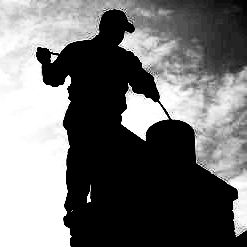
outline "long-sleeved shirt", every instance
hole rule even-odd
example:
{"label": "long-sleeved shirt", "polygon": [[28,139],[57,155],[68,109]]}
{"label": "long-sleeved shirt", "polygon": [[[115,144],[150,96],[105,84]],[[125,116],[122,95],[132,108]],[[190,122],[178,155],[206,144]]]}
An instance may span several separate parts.
{"label": "long-sleeved shirt", "polygon": [[68,44],[53,63],[43,65],[42,70],[44,83],[57,86],[63,84],[67,76],[70,76],[72,81],[70,94],[72,99],[79,100],[90,99],[96,101],[98,106],[102,106],[110,108],[114,107],[119,103],[123,106],[118,109],[122,113],[126,108],[126,102],[125,95],[128,90],[128,84],[131,86],[133,91],[140,94],[148,95],[152,92],[157,91],[152,75],[146,72],[141,66],[140,60],[130,52],[118,47],[113,48],[106,45],[98,38],[88,41],[80,41]]}

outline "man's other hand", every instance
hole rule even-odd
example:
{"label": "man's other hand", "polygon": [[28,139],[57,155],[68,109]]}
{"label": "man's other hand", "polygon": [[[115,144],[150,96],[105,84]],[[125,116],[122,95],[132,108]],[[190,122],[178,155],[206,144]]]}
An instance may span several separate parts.
{"label": "man's other hand", "polygon": [[160,100],[160,95],[158,91],[156,89],[156,91],[153,95],[151,99],[155,102],[161,101]]}
{"label": "man's other hand", "polygon": [[38,61],[42,64],[46,64],[51,62],[51,55],[50,51],[46,48],[43,48],[39,47],[37,49],[36,56]]}

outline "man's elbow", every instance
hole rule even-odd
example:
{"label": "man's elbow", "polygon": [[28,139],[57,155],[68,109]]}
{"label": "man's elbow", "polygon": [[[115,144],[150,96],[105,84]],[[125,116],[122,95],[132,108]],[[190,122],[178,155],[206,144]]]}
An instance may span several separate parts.
{"label": "man's elbow", "polygon": [[60,78],[60,76],[53,76],[50,74],[45,74],[47,75],[43,75],[43,82],[47,85],[53,86],[54,87],[59,86],[64,84],[65,79]]}
{"label": "man's elbow", "polygon": [[65,79],[58,78],[60,77],[58,75],[57,77],[49,79],[49,81],[47,81],[48,85],[50,85],[54,87],[57,87],[64,84],[65,80]]}
{"label": "man's elbow", "polygon": [[60,71],[60,73],[55,71],[51,67],[51,65],[49,68],[45,66],[42,67],[43,82],[47,85],[56,86],[63,85],[65,81],[66,76],[62,75]]}

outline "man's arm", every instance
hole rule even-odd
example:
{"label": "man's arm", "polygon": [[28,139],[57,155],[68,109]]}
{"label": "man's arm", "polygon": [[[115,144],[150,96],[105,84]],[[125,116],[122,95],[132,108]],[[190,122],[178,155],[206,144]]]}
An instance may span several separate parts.
{"label": "man's arm", "polygon": [[[66,46],[64,49],[53,63],[52,64],[50,60],[51,54],[43,54],[39,56],[43,56],[46,57],[42,59],[38,58],[38,53],[37,56],[38,60],[41,62],[42,66],[42,71],[43,79],[44,83],[48,85],[57,86],[61,85],[65,82],[65,78],[69,75],[69,54],[68,49]],[[47,51],[47,48],[45,53],[48,53],[48,49]]]}
{"label": "man's arm", "polygon": [[130,71],[131,76],[134,76],[134,79],[129,80],[129,83],[132,88],[133,92],[137,93],[138,94],[144,94],[146,98],[151,98],[154,102],[158,102],[160,98],[160,96],[155,83],[154,80],[153,76],[147,72],[142,68],[140,63],[138,59],[137,60],[132,73]]}

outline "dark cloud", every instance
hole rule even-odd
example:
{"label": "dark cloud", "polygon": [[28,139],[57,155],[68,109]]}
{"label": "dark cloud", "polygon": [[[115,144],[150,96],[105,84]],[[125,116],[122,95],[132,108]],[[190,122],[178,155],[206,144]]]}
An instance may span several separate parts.
{"label": "dark cloud", "polygon": [[[206,1],[177,1],[146,0],[144,1],[124,1],[120,0],[116,1],[110,0],[103,3],[100,1],[69,1],[54,1],[42,1],[42,4],[37,4],[21,12],[16,10],[9,13],[4,12],[5,18],[4,26],[8,30],[20,30],[20,23],[27,22],[32,18],[36,17],[38,25],[45,26],[47,21],[47,29],[39,29],[43,32],[43,37],[58,43],[64,44],[83,37],[87,31],[91,35],[96,24],[96,20],[102,13],[103,9],[111,7],[125,9],[127,14],[133,21],[136,27],[140,29],[148,28],[152,35],[162,35],[166,34],[175,39],[180,40],[180,49],[182,53],[186,49],[193,49],[200,53],[204,61],[204,66],[209,72],[218,73],[224,73],[228,68],[229,72],[241,69],[247,63],[245,54],[247,50],[245,46],[246,34],[244,11],[241,6],[224,3],[216,3],[214,0],[207,4]],[[71,20],[78,23],[78,26],[61,25],[64,28],[51,28],[50,23],[56,23],[60,20]],[[150,17],[137,14],[137,9],[141,9],[150,13]],[[170,11],[169,15],[161,14],[159,10]]]}
{"label": "dark cloud", "polygon": [[[183,49],[187,47],[192,48],[199,49],[204,60],[204,65],[208,72],[216,73],[219,74],[227,72],[225,71],[233,72],[241,70],[246,65],[247,61],[246,55],[247,49],[245,44],[246,42],[246,27],[245,22],[247,23],[243,7],[229,3],[219,3],[215,1],[210,1],[210,3],[206,3],[206,1],[168,1],[150,0],[148,1],[135,1],[133,5],[136,8],[141,8],[152,13],[152,17],[151,18],[136,16],[136,23],[141,26],[148,26],[157,31],[164,32],[168,32],[172,33],[174,37],[181,40],[181,48]],[[159,15],[160,9],[169,10],[172,12],[168,17]]]}

